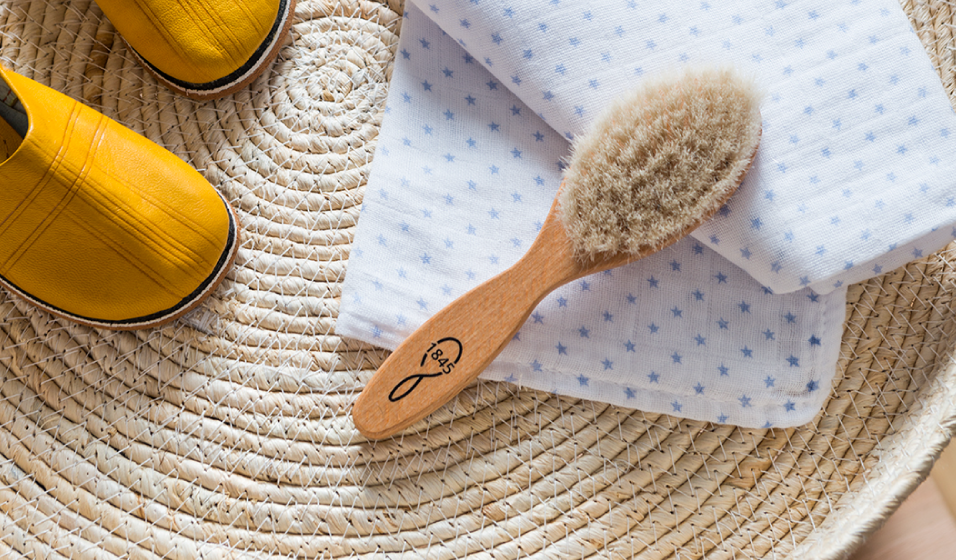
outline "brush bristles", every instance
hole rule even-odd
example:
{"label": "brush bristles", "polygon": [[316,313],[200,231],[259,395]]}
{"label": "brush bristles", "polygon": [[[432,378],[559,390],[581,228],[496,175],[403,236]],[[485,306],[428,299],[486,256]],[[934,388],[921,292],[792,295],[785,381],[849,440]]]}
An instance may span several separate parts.
{"label": "brush bristles", "polygon": [[714,213],[736,188],[749,167],[761,134],[759,95],[754,84],[728,69],[720,70],[698,70],[644,84],[639,90],[613,104],[585,135],[576,141],[559,199],[563,223],[571,239],[575,257],[585,262],[621,252],[636,254],[668,244]]}

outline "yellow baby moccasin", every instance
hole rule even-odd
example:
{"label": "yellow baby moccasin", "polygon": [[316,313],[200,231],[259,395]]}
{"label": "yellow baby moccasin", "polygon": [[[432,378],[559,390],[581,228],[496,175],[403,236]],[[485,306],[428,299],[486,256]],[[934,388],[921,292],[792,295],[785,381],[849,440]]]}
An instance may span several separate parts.
{"label": "yellow baby moccasin", "polygon": [[0,284],[44,310],[81,323],[111,329],[136,329],[158,325],[182,315],[200,303],[221,282],[234,259],[238,245],[238,231],[233,212],[221,195],[195,170],[167,150],[81,103],[16,73],[0,67]]}
{"label": "yellow baby moccasin", "polygon": [[99,6],[145,66],[160,82],[175,91],[195,99],[210,99],[229,94],[245,86],[262,73],[277,54],[291,23],[295,0],[96,0]]}

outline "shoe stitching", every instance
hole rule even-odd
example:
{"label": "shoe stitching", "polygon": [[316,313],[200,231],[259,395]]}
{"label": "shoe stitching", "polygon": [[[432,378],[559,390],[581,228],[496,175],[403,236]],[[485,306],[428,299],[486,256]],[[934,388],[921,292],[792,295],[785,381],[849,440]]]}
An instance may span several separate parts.
{"label": "shoe stitching", "polygon": [[[120,222],[132,231],[147,229],[148,234],[141,234],[141,240],[160,239],[160,243],[150,243],[157,256],[176,266],[190,271],[192,276],[203,277],[208,273],[205,269],[209,262],[201,252],[193,250],[166,232],[162,225],[154,222],[148,224],[130,217],[135,215],[128,205],[123,205],[100,184],[88,178],[91,169],[95,167],[95,155],[106,136],[109,120],[100,114],[94,134],[95,147],[91,144],[81,168],[75,173],[69,173],[75,177],[69,190],[54,207],[50,214],[24,240],[2,265],[3,272],[9,271],[45,231],[54,220],[73,200],[77,194],[106,219]],[[77,125],[85,114],[84,107],[74,104],[59,150],[47,172],[37,185],[0,227],[0,238],[15,225],[25,211],[31,207],[38,196],[60,172],[69,151],[75,140]],[[209,231],[178,211],[174,211],[185,225],[205,239],[210,245],[218,248],[220,240]],[[152,197],[143,196],[144,200],[165,211],[169,211],[171,207]],[[90,197],[87,190],[76,186],[84,183],[88,184],[101,197]],[[102,198],[123,212],[112,211],[95,198]],[[169,253],[176,254],[174,259]]]}
{"label": "shoe stitching", "polygon": [[23,142],[33,145],[49,157],[50,164],[35,186],[27,194],[0,222],[0,238],[2,238],[8,229],[18,220],[20,216],[29,206],[52,176],[56,175],[55,171],[59,166],[66,151],[66,146],[70,128],[73,126],[73,113],[67,119],[67,123],[63,130],[56,152],[51,154],[44,146],[33,143],[32,139],[24,138]]}
{"label": "shoe stitching", "polygon": [[[207,36],[215,39],[214,45],[220,53],[228,57],[229,61],[232,65],[241,64],[243,62],[237,62],[234,54],[226,43],[221,40],[223,35],[230,35],[229,42],[236,51],[240,50],[242,44],[235,35],[229,33],[215,34],[206,22],[210,19],[216,19],[221,22],[216,27],[230,32],[230,27],[220,18],[216,17],[206,9],[206,18],[198,17],[197,11],[189,9],[185,2],[179,1],[178,3],[183,12],[188,13],[192,21],[200,28],[204,30]],[[152,9],[148,2],[141,0],[135,0],[137,5],[154,27],[163,37],[168,45],[176,51],[182,61],[186,62],[194,72],[202,74],[204,69],[194,62],[188,51],[184,49],[176,39],[176,35],[170,32],[166,25],[161,25],[162,19]]]}
{"label": "shoe stitching", "polygon": [[222,95],[260,73],[264,64],[273,59],[277,55],[280,42],[285,36],[291,19],[294,15],[295,0],[280,0],[279,5],[280,9],[268,35],[253,55],[239,68],[233,73],[209,82],[195,83],[183,81],[166,74],[152,64],[131,47],[131,52],[154,76],[161,83],[175,91],[186,95],[213,96]]}
{"label": "shoe stitching", "polygon": [[[269,19],[270,23],[267,28],[261,28],[258,21],[250,10],[247,9],[247,2],[240,0],[233,0],[236,7],[244,13],[248,21],[253,23],[254,31],[260,35],[267,34],[272,26],[271,22],[274,18]],[[211,15],[220,21],[218,28],[232,30],[226,21],[219,16],[219,12],[214,8],[209,8],[208,2],[204,0],[200,0],[197,4],[202,4]],[[232,35],[233,45],[237,52],[241,52],[245,50],[244,42],[237,35]],[[237,63],[241,66],[249,58],[243,55],[243,60]],[[233,59],[235,65],[235,56]]]}
{"label": "shoe stitching", "polygon": [[181,61],[185,62],[194,71],[201,74],[203,70],[195,63],[186,50],[184,50],[165,26],[159,25],[160,19],[157,15],[151,8],[148,3],[141,0],[134,0],[137,6],[145,15],[147,19],[170,47],[177,53]]}
{"label": "shoe stitching", "polygon": [[[231,28],[219,15],[215,10],[210,10],[208,5],[203,1],[193,3],[188,0],[179,0],[178,3],[185,12],[190,12],[192,21],[199,27],[205,30],[208,37],[213,41],[221,54],[226,55],[233,66],[241,66],[244,60],[236,60],[236,54],[242,50],[242,43],[237,36],[231,33]],[[199,15],[199,9],[204,12],[205,18]],[[216,34],[215,31],[222,31]],[[192,10],[187,9],[192,6]]]}
{"label": "shoe stitching", "polygon": [[[104,186],[102,182],[90,178],[87,182],[90,188],[83,191],[79,196],[108,221],[119,221],[130,231],[146,231],[148,235],[143,235],[143,241],[156,239],[160,243],[151,243],[157,250],[158,256],[163,256],[162,251],[176,251],[183,264],[195,269],[201,275],[206,276],[201,270],[202,263],[209,264],[202,251],[193,249],[190,245],[182,242],[176,236],[168,234],[162,222],[152,220],[148,221],[132,206],[123,202],[122,197],[115,196],[110,188]],[[166,203],[160,198],[155,198],[144,192],[137,192],[137,196],[145,202],[169,215],[198,235],[211,246],[218,248],[222,241],[215,233],[176,208]],[[112,180],[104,184],[116,183],[123,184],[123,180],[99,169]]]}
{"label": "shoe stitching", "polygon": [[[108,118],[98,114],[93,140],[87,150],[82,166],[76,174],[67,192],[50,213],[34,230],[20,246],[4,269],[11,270],[49,228],[55,222],[64,214],[78,217],[74,221],[76,225],[84,224],[84,216],[78,214],[71,205],[74,199],[89,200],[84,194],[90,189],[82,189],[83,185],[96,186],[88,177],[95,166],[95,157],[107,135]],[[167,251],[163,251],[163,247],[156,243],[147,243],[159,236],[150,237],[141,233],[141,241],[146,246],[153,245],[152,250],[156,256],[185,271],[191,271],[192,276],[205,278],[208,274],[197,260],[205,262],[198,253],[199,259],[190,259],[187,253],[194,252],[171,236],[165,236],[173,242],[166,241],[169,246]],[[90,204],[91,209],[99,212],[105,219],[120,222],[129,230],[134,231],[138,230],[135,220],[124,219],[116,213],[108,210],[102,205]],[[153,275],[169,282],[162,274],[149,268]],[[77,121],[83,113],[83,106],[77,106]],[[163,234],[162,227],[153,227]],[[103,194],[102,187],[94,190]],[[176,259],[170,254],[179,252]],[[88,232],[94,229],[85,227]],[[105,238],[99,236],[105,244]]]}
{"label": "shoe stitching", "polygon": [[[260,26],[259,21],[248,8],[248,3],[241,0],[234,0],[237,7],[245,13],[247,20],[253,23],[254,30],[261,38],[250,56],[243,55],[242,60],[233,63],[241,67],[249,57],[255,54],[259,44],[266,39],[273,25],[274,18],[270,18],[265,27]],[[237,36],[233,35],[233,41],[237,54],[246,51],[246,43]],[[231,31],[231,26],[220,17],[221,27]],[[213,8],[212,13],[218,16],[218,11]],[[280,2],[276,1],[277,10],[277,16]],[[208,3],[204,0],[202,4],[208,7]]]}
{"label": "shoe stitching", "polygon": [[241,0],[236,0],[237,6],[245,12],[248,19],[255,23],[257,32],[261,34],[265,33],[266,35],[270,31],[273,25],[271,22],[275,20],[278,17],[281,6],[281,2],[276,2],[276,12],[275,16],[269,19],[265,27],[260,27],[259,22],[254,16],[252,10],[249,9],[249,2]]}
{"label": "shoe stitching", "polygon": [[[0,222],[0,235],[11,228],[48,184],[59,175],[58,171],[64,164],[68,152],[76,134],[77,125],[83,115],[83,107],[74,102],[66,121],[58,147],[55,154],[45,150],[43,146],[32,142],[33,147],[50,158],[50,163],[42,176],[26,198],[20,201],[14,211]],[[88,175],[95,166],[93,156],[97,149],[91,149],[87,154],[80,172],[76,175],[69,191],[58,204],[56,214],[71,210],[69,203],[77,193],[83,177]],[[94,141],[90,145],[99,148],[106,136],[106,123],[110,122],[107,117],[98,114],[99,118],[94,133]],[[236,228],[233,215],[221,194],[217,194],[229,213],[230,232],[229,241],[223,252],[234,252],[237,240],[234,232]],[[24,292],[11,282],[0,276],[0,280],[14,291],[25,295],[26,299],[33,301],[44,308],[50,308],[49,304]],[[36,230],[29,236],[33,238],[27,245],[32,245],[42,234],[47,227],[43,227],[38,234]],[[204,275],[204,282],[213,276],[221,276],[225,270],[220,270],[218,264],[211,275]],[[95,321],[101,324],[118,324],[124,321]],[[131,254],[127,260],[136,267],[136,260]],[[175,297],[179,295],[169,291],[165,285],[160,287]],[[149,278],[162,277],[162,274],[150,275],[143,271]],[[181,307],[181,302],[169,310],[174,312]],[[20,246],[18,250],[21,256],[25,253]],[[108,239],[103,239],[104,244],[111,245]],[[47,226],[55,220],[47,220]],[[63,314],[70,315],[70,313],[60,310]],[[91,236],[98,232],[90,231]],[[83,228],[83,222],[77,222]]]}
{"label": "shoe stitching", "polygon": [[10,148],[13,146],[8,145],[6,138],[2,139],[3,147],[4,151],[8,154],[8,158],[10,153]]}
{"label": "shoe stitching", "polygon": [[[91,227],[83,220],[83,216],[77,216],[82,219],[74,220],[75,224],[88,232],[125,259],[150,278],[163,280],[162,288],[175,297],[182,297],[171,290],[165,283],[174,284],[161,271],[155,270],[144,261],[136,258],[135,254],[125,250],[122,244],[113,242],[109,237],[100,233],[98,229]],[[86,178],[95,166],[95,156],[106,137],[107,127],[110,121],[106,116],[99,115],[94,136],[97,140],[91,143],[83,168],[74,184],[96,185]],[[80,187],[72,188],[70,199],[55,214],[77,215],[74,209],[70,207],[69,202],[78,197],[84,199]],[[103,214],[109,213],[119,220],[119,216],[99,205],[90,204],[91,208]],[[175,265],[176,261],[154,247],[153,252],[160,258]],[[123,224],[129,229],[135,231],[135,224],[127,221]],[[208,277],[207,273],[196,270],[196,266],[192,266],[195,272],[199,272],[198,276],[203,278]],[[145,236],[141,241],[145,241],[150,238]],[[102,194],[103,189],[95,189]],[[109,220],[111,216],[103,216]],[[189,259],[180,259],[186,261]]]}
{"label": "shoe stitching", "polygon": [[[33,188],[0,223],[0,238],[4,238],[8,232],[31,206],[38,196],[57,175],[59,168],[62,164],[69,147],[69,142],[72,137],[71,130],[75,127],[76,117],[76,105],[75,101],[59,142],[59,148],[50,160],[50,164],[44,174]],[[10,261],[20,249],[19,245],[0,265],[0,271],[5,274],[12,265]],[[24,139],[24,143],[29,141],[45,152],[42,147],[28,139]]]}
{"label": "shoe stitching", "polygon": [[[115,242],[108,235],[102,235],[100,231],[94,228],[90,227],[81,220],[76,220],[76,226],[82,229],[105,245],[140,272],[145,276],[149,278],[161,289],[174,297],[182,299],[182,295],[172,290],[170,286],[175,283],[161,273],[163,271],[155,270],[147,264],[148,263],[136,257],[134,253],[127,251],[123,245]],[[208,277],[208,273],[201,275],[204,279]]]}
{"label": "shoe stitching", "polygon": [[[214,231],[206,227],[201,223],[195,220],[188,214],[180,211],[178,207],[168,204],[161,198],[154,197],[147,193],[141,192],[137,195],[151,205],[169,214],[191,229],[195,233],[199,235],[207,242],[211,245],[216,246],[222,241]],[[115,207],[127,209],[131,206],[122,204],[122,200],[114,197],[110,197],[109,189],[99,189],[102,195],[110,201]],[[102,170],[103,174],[107,176],[112,182],[121,183],[121,179]],[[158,229],[163,230],[161,224],[157,224]],[[137,214],[135,212],[127,211],[131,215]]]}
{"label": "shoe stitching", "polygon": [[[203,253],[182,242],[176,237],[168,234],[160,223],[137,218],[137,213],[131,210],[129,206],[120,204],[110,199],[108,190],[89,180],[90,189],[78,196],[107,221],[121,224],[127,230],[137,232],[143,245],[152,249],[156,256],[179,268],[187,270],[198,277],[205,277],[208,273],[203,265],[208,265],[211,261],[205,258]],[[94,192],[111,204],[111,209],[104,201],[88,195]],[[80,218],[84,217],[78,212],[71,210],[71,214]],[[218,247],[219,243],[212,242],[210,246]]]}
{"label": "shoe stitching", "polygon": [[[86,178],[83,183],[89,188],[77,189],[76,196],[107,221],[121,224],[127,231],[136,232],[141,243],[146,247],[150,247],[156,256],[196,277],[205,277],[208,273],[204,264],[210,264],[201,252],[193,249],[165,231],[161,223],[140,219],[130,206],[122,204],[101,182]],[[91,162],[91,167],[96,168],[95,162],[99,147],[106,137],[111,121],[102,116],[105,121],[97,124],[98,133],[102,130],[100,141],[91,149],[88,155]],[[68,213],[84,218],[71,208]],[[218,248],[218,238],[209,244]]]}
{"label": "shoe stitching", "polygon": [[219,285],[224,278],[229,269],[229,264],[233,261],[238,245],[238,233],[234,225],[234,217],[225,200],[220,196],[220,200],[229,211],[230,235],[214,270],[203,282],[199,287],[170,308],[147,315],[130,319],[108,320],[85,317],[56,307],[21,289],[6,278],[0,275],[0,284],[41,308],[58,315],[89,325],[110,328],[114,328],[120,326],[137,329],[160,324],[180,315],[196,305],[208,296],[212,289]]}
{"label": "shoe stitching", "polygon": [[[60,200],[26,238],[11,258],[5,265],[5,270],[12,269],[23,255],[27,253],[33,245],[59,217],[77,194],[93,166],[93,153],[103,139],[104,125],[108,117],[99,115],[93,136],[94,140],[87,149],[82,164],[77,173],[73,174],[73,179],[66,192]],[[74,123],[80,120],[82,112],[82,106],[74,103],[74,110],[69,119]],[[74,125],[74,132],[70,135],[69,144],[73,144],[73,137],[77,135]]]}

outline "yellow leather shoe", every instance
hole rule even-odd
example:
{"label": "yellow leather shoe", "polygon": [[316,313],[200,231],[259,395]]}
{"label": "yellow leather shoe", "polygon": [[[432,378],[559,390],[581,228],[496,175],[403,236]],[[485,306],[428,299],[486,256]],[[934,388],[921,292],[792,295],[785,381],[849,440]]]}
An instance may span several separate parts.
{"label": "yellow leather shoe", "polygon": [[195,99],[210,99],[231,93],[243,87],[264,71],[277,54],[291,23],[295,0],[96,0],[99,6],[145,66],[160,82],[175,91]]}
{"label": "yellow leather shoe", "polygon": [[197,171],[168,151],[105,116],[47,87],[0,67],[0,283],[28,301],[52,313],[89,325],[113,329],[135,329],[153,326],[172,320],[196,306],[222,281],[234,258],[239,241],[236,221],[227,202]]}

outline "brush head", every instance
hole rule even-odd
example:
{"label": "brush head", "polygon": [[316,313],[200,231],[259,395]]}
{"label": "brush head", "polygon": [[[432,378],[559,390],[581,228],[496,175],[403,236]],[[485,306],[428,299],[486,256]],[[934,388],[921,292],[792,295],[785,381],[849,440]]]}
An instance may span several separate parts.
{"label": "brush head", "polygon": [[611,105],[586,134],[576,141],[559,199],[562,221],[572,244],[575,258],[585,263],[622,252],[639,256],[660,248],[680,238],[714,213],[735,190],[752,162],[761,134],[758,92],[754,83],[729,69],[715,70],[692,70],[643,84],[641,88]]}

